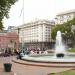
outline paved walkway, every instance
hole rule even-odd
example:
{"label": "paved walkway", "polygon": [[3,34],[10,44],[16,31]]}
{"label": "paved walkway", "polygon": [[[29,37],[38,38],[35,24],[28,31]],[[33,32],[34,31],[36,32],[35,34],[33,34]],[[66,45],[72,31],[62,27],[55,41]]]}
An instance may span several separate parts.
{"label": "paved walkway", "polygon": [[[44,67],[39,65],[43,65],[43,63],[39,63],[37,66],[34,62],[35,65],[25,65],[25,64],[33,64],[33,62],[26,62],[27,61],[17,60],[17,62],[23,63],[23,64],[19,64],[19,63],[14,63],[14,65],[15,65],[13,68],[15,69],[15,66],[16,66],[17,69],[14,72],[16,72],[17,74],[21,74],[21,75],[46,75],[50,73],[58,73],[63,71],[66,71],[72,69],[72,67],[71,68],[67,68],[67,67],[49,67],[49,66]],[[24,64],[24,63],[26,63]],[[20,70],[20,71],[19,70]]]}
{"label": "paved walkway", "polygon": [[4,68],[0,68],[0,75],[14,75],[14,73],[12,72],[6,72],[2,69]]}
{"label": "paved walkway", "polygon": [[[16,57],[11,56],[13,57],[0,57],[0,75],[33,75],[32,70],[34,73],[37,68],[37,67],[30,66],[32,67],[30,68],[29,66],[20,64],[13,63],[11,60]],[[5,63],[12,63],[12,68],[11,72],[6,72],[5,73],[4,68],[3,64]],[[68,70],[72,68],[67,68],[69,69],[65,68],[57,69],[59,68],[52,68],[52,66],[49,70],[50,72],[59,71],[60,70],[61,71],[65,70],[63,71]],[[42,71],[43,69],[40,67],[38,68],[41,70],[38,72],[40,73],[40,71]],[[41,72],[42,73],[40,74],[36,74],[39,75],[45,75],[47,74],[42,74],[43,73]],[[47,70],[47,69],[46,68],[46,70]]]}

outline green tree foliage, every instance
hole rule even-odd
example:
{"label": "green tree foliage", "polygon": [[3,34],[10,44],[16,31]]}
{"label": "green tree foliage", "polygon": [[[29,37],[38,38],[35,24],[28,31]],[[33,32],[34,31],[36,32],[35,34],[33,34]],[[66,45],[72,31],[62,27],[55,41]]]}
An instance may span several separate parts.
{"label": "green tree foliage", "polygon": [[64,24],[61,25],[59,24],[54,26],[53,25],[51,33],[52,39],[55,39],[57,31],[62,31],[60,32],[65,33],[65,28]]}
{"label": "green tree foliage", "polygon": [[4,29],[3,28],[3,24],[2,21],[4,17],[9,18],[9,15],[8,14],[12,4],[13,6],[15,2],[19,0],[0,0],[0,30]]}
{"label": "green tree foliage", "polygon": [[74,18],[71,20],[66,22],[66,23],[55,25],[52,29],[52,34],[51,32],[52,39],[55,39],[57,31],[61,31],[62,35],[62,36],[66,42],[67,41],[70,40],[74,45],[75,39],[75,31],[72,31],[72,27],[71,29],[72,25],[75,25],[75,18]]}

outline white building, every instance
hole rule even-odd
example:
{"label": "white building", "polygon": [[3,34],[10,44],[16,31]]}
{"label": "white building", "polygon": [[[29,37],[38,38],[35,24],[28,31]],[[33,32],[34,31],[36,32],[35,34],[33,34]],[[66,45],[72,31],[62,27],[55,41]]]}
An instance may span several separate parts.
{"label": "white building", "polygon": [[72,33],[74,31],[75,33],[75,25],[72,25],[71,28]]}
{"label": "white building", "polygon": [[34,48],[35,49],[40,48],[41,49],[46,48],[46,49],[50,48],[50,45],[52,41],[51,38],[51,28],[54,24],[54,22],[47,20],[39,20],[32,22],[24,24],[24,25],[19,26],[16,28],[14,29],[18,32],[19,36],[19,39],[20,43],[23,43],[25,47],[30,48]]}
{"label": "white building", "polygon": [[75,16],[75,10],[71,10],[67,11],[60,13],[57,15],[56,16],[55,20],[56,18],[56,21],[55,23],[57,24],[61,24],[68,21],[73,19]]}

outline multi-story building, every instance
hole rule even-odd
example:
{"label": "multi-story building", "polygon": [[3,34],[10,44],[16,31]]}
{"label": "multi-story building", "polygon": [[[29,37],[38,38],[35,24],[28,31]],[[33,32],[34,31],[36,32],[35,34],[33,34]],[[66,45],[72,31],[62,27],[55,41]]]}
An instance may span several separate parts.
{"label": "multi-story building", "polygon": [[68,21],[73,19],[74,17],[75,19],[75,10],[71,10],[67,11],[60,13],[57,15],[56,16],[55,20],[56,18],[56,22],[54,23],[59,24],[61,24]]}
{"label": "multi-story building", "polygon": [[19,35],[19,38],[20,44],[24,45],[24,47],[32,49],[38,49],[38,48],[42,50],[44,49],[48,49],[52,47],[51,33],[51,28],[54,24],[54,23],[52,20],[51,22],[47,20],[36,20],[38,21],[28,23],[17,27],[16,26],[15,31],[17,31]]}
{"label": "multi-story building", "polygon": [[11,51],[18,50],[19,43],[19,39],[17,34],[14,32],[9,32],[6,30],[2,31],[0,31],[0,51],[1,51],[5,52],[3,51],[8,50],[10,49]]}

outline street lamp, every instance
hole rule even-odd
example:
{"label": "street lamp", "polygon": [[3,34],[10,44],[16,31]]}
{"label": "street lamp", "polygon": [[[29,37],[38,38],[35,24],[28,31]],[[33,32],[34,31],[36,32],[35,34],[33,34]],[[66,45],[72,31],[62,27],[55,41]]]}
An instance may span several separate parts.
{"label": "street lamp", "polygon": [[[18,28],[17,31],[18,35],[18,39],[19,37],[20,29],[22,28]],[[18,41],[19,45],[20,47],[20,43]],[[19,49],[19,48],[18,47],[18,49]]]}

